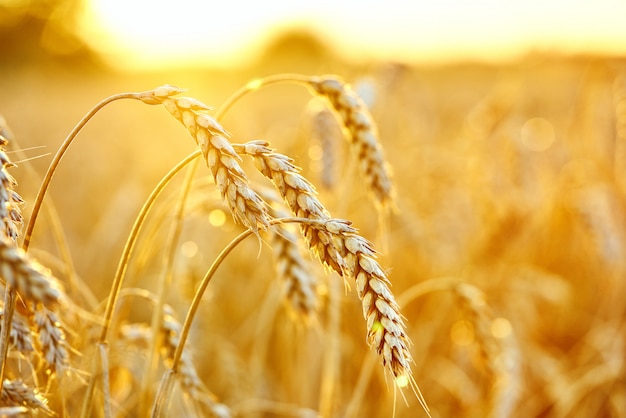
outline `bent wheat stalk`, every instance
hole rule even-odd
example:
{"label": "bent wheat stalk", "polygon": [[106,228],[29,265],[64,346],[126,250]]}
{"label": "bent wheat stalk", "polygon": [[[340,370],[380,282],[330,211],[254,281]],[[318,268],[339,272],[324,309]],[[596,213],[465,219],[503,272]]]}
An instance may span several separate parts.
{"label": "bent wheat stalk", "polygon": [[268,85],[280,83],[293,83],[303,85],[309,89],[315,94],[325,98],[339,117],[345,130],[353,151],[359,163],[359,170],[374,201],[380,209],[388,209],[393,207],[395,196],[390,166],[386,162],[381,144],[379,140],[377,128],[366,106],[355,91],[339,78],[332,75],[317,77],[311,77],[294,74],[281,74],[252,81],[231,96],[218,111],[214,116],[218,119],[238,100],[244,95]]}
{"label": "bent wheat stalk", "polygon": [[[229,243],[215,259],[205,275],[199,284],[192,301],[188,309],[186,317],[180,330],[178,345],[172,357],[171,367],[164,375],[161,381],[151,415],[153,417],[161,417],[166,410],[173,387],[174,379],[178,373],[180,373],[182,355],[193,320],[194,319],[205,291],[220,265],[236,247],[239,243],[255,232],[249,229],[240,234]],[[283,218],[281,219],[273,219],[268,222],[269,226],[285,223],[297,223],[310,225],[313,224],[322,223],[322,221],[303,218]]]}
{"label": "bent wheat stalk", "polygon": [[[182,170],[187,165],[200,156],[200,151],[198,150],[184,159],[168,172],[151,193],[136,218],[120,258],[109,294],[103,320],[103,324],[98,344],[102,348],[101,351],[106,353],[107,340],[110,329],[112,316],[115,309],[127,267],[138,237],[139,232],[157,199],[172,178]],[[88,386],[84,400],[81,415],[83,417],[87,417],[90,412],[96,376],[95,372],[90,375]],[[94,372],[98,367],[98,360],[94,359]],[[103,363],[107,359],[100,359]]]}

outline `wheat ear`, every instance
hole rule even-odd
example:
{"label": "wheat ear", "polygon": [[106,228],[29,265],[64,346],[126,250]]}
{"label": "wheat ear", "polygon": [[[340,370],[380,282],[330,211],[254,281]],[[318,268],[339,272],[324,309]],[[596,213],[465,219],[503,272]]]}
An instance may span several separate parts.
{"label": "wheat ear", "polygon": [[376,260],[376,253],[369,242],[358,234],[348,221],[332,219],[316,196],[314,186],[299,174],[300,169],[286,156],[275,153],[268,147],[268,143],[261,141],[255,141],[240,145],[235,145],[235,151],[253,156],[256,165],[262,174],[271,179],[295,216],[320,221],[302,226],[304,234],[310,247],[324,264],[330,267],[345,279],[352,279],[356,281],[357,293],[362,303],[363,312],[367,325],[367,339],[369,344],[379,355],[383,364],[400,383],[407,384],[412,375],[410,365],[412,358],[408,348],[410,344],[398,306],[389,287],[390,283],[385,273]]}
{"label": "wheat ear", "polygon": [[200,148],[208,166],[211,170],[215,181],[236,222],[240,223],[254,231],[260,228],[266,228],[269,220],[266,205],[258,194],[250,188],[247,177],[239,163],[240,158],[233,149],[229,139],[230,135],[214,118],[207,114],[209,107],[195,99],[182,97],[172,97],[172,91],[179,91],[174,88],[167,86],[153,90],[154,94],[141,100],[149,104],[161,104],[179,121],[186,127]]}
{"label": "wheat ear", "polygon": [[367,107],[350,86],[335,76],[329,75],[318,77],[303,76],[296,74],[280,74],[252,81],[229,97],[216,114],[221,116],[227,112],[235,102],[245,95],[270,84],[287,83],[293,83],[305,86],[316,94],[326,99],[340,118],[352,148],[359,162],[359,168],[368,188],[376,203],[384,209],[393,207],[395,195],[392,179],[390,166],[386,163],[378,136],[378,131]]}
{"label": "wheat ear", "polygon": [[38,340],[40,348],[50,372],[61,374],[68,368],[69,362],[68,346],[65,334],[62,328],[58,317],[56,313],[44,306],[38,306],[35,312],[34,318],[35,328],[37,332]]}
{"label": "wheat ear", "polygon": [[[19,312],[15,312],[12,318],[10,337],[11,346],[21,353],[29,353],[33,351],[33,340],[30,328],[27,321]],[[0,310],[0,319],[3,319],[4,315],[4,310]]]}
{"label": "wheat ear", "polygon": [[48,407],[46,399],[42,397],[38,391],[28,386],[21,381],[4,380],[0,400],[3,406],[22,406],[28,408],[29,411],[40,411],[49,416],[56,416],[56,414]]}
{"label": "wheat ear", "polygon": [[[286,302],[290,312],[297,318],[307,321],[316,315],[319,303],[317,292],[318,281],[315,276],[311,274],[310,269],[303,256],[298,241],[298,237],[285,225],[279,224],[274,227],[270,239],[270,245],[273,249],[277,274],[282,284]],[[278,212],[276,218],[284,217]]]}
{"label": "wheat ear", "polygon": [[[307,322],[316,316],[319,304],[318,293],[319,280],[312,271],[304,255],[300,239],[287,224],[277,224],[269,231],[269,243],[274,253],[274,263],[277,276],[281,283],[286,307],[290,314],[295,318]],[[282,207],[281,198],[273,188],[258,188],[259,192],[265,201],[269,202],[268,209],[270,216],[275,219],[288,217],[289,215]]]}
{"label": "wheat ear", "polygon": [[385,160],[376,125],[371,116],[367,107],[354,90],[347,84],[335,76],[324,76],[317,78],[313,78],[310,83],[314,90],[329,101],[348,133],[349,141],[358,160],[360,172],[364,176],[367,186],[375,201],[383,207],[387,207],[394,202],[394,194],[392,178],[390,167]]}
{"label": "wheat ear", "polygon": [[515,361],[513,347],[505,347],[502,341],[494,336],[491,329],[493,322],[493,315],[486,302],[484,293],[473,285],[465,283],[459,283],[452,288],[462,307],[468,312],[476,334],[481,357],[484,362],[491,385],[489,401],[489,417],[502,417],[511,416],[515,401],[517,397],[515,383],[516,377],[513,372]]}
{"label": "wheat ear", "polygon": [[57,304],[61,295],[60,291],[56,286],[55,281],[50,272],[33,260],[22,250],[14,247],[4,240],[0,240],[0,275],[12,288],[16,289],[18,293],[26,302],[41,303],[45,306],[51,308]]}
{"label": "wheat ear", "polygon": [[4,150],[8,142],[4,136],[0,135],[0,219],[4,227],[4,235],[16,244],[19,234],[21,225],[23,224],[23,218],[19,207],[25,202],[14,189],[17,184],[16,180],[7,172],[7,168],[14,167]]}

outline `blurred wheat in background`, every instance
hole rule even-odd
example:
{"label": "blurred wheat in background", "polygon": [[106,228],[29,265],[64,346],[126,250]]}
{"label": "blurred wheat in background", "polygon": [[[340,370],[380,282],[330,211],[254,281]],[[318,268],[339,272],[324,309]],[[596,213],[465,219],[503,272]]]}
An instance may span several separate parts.
{"label": "blurred wheat in background", "polygon": [[[612,49],[581,53],[529,52],[499,60],[379,59],[356,60],[310,27],[291,26],[245,52],[216,64],[168,56],[155,54],[143,63],[104,49],[96,40],[103,34],[81,20],[87,10],[105,12],[103,2],[0,0],[0,278],[2,282],[0,394],[0,416],[118,417],[151,416],[228,417],[626,417],[626,60]],[[185,17],[171,10],[170,23]]]}

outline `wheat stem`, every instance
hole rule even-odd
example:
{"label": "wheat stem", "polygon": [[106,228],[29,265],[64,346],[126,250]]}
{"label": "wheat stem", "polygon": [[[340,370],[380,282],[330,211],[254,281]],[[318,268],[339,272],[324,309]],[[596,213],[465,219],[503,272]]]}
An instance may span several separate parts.
{"label": "wheat stem", "polygon": [[[165,175],[149,196],[136,218],[130,234],[125,244],[108,297],[103,320],[103,324],[98,345],[106,344],[112,316],[115,308],[128,263],[138,237],[139,231],[143,225],[147,216],[160,194],[170,181],[177,174],[187,165],[200,156],[201,152],[197,150],[191,154],[180,162]],[[93,391],[95,387],[95,374],[92,373],[89,379],[88,389],[86,393],[82,416],[86,418],[89,413],[93,396]]]}
{"label": "wheat stem", "polygon": [[22,247],[26,252],[29,247],[34,227],[45,196],[53,176],[60,162],[77,135],[92,117],[100,110],[107,105],[115,101],[123,99],[135,98],[139,93],[120,93],[109,97],[96,104],[79,122],[65,139],[55,155],[45,175],[34,202],[32,212],[25,231]]}
{"label": "wheat stem", "polygon": [[[184,181],[176,213],[169,237],[165,247],[165,257],[163,261],[165,267],[165,271],[159,283],[157,299],[151,322],[151,327],[153,334],[152,343],[152,347],[149,354],[148,365],[143,381],[143,392],[146,398],[150,393],[149,388],[154,379],[157,368],[160,338],[158,338],[163,320],[163,313],[167,291],[172,280],[175,256],[175,253],[181,236],[185,206],[193,181],[194,176],[197,170],[200,160],[196,158],[190,168]],[[144,408],[147,408],[147,400],[144,399]],[[141,413],[142,417],[147,413]]]}
{"label": "wheat stem", "polygon": [[[194,318],[207,287],[218,268],[221,264],[236,247],[240,243],[250,235],[255,232],[249,229],[240,234],[229,243],[216,258],[201,281],[195,293],[180,331],[179,342],[178,346],[172,358],[172,364],[170,369],[163,377],[155,402],[152,414],[154,418],[162,416],[164,406],[168,404],[172,386],[172,382],[168,382],[168,380],[173,380],[179,369],[181,362],[182,353]],[[282,223],[295,223],[312,224],[323,223],[318,221],[305,218],[283,218],[279,219],[273,219],[268,222],[269,226]]]}

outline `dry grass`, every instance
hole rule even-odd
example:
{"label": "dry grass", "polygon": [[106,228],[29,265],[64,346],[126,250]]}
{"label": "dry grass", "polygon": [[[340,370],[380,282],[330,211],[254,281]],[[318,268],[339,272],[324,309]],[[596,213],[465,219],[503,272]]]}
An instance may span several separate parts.
{"label": "dry grass", "polygon": [[[42,174],[41,162],[11,164],[10,145],[32,146],[18,117],[13,134],[3,122],[0,180],[3,233],[0,242],[1,278],[9,286],[2,313],[5,358],[0,416],[63,416],[402,417],[427,416],[424,400],[432,417],[626,417],[624,302],[626,201],[623,180],[625,69],[618,61],[538,61],[494,70],[472,66],[431,70],[385,65],[367,75],[377,94],[364,103],[351,87],[334,76],[273,76],[256,80],[237,91],[216,110],[170,86],[120,96],[101,103],[70,137],[63,160],[59,157],[45,194],[36,197],[38,187],[47,182],[24,170],[32,164]],[[84,152],[126,134],[110,151]],[[28,245],[24,245],[20,207],[27,213]],[[97,164],[106,157],[123,162],[119,167]],[[122,146],[142,142],[137,155]],[[143,103],[165,107],[172,117]],[[148,170],[161,171],[150,178],[139,177]],[[380,212],[380,207],[397,207],[398,211]],[[308,97],[293,85],[306,85]],[[205,98],[205,91],[193,88],[193,94]],[[40,217],[31,215],[40,200]],[[306,110],[312,94],[317,102]]]}

